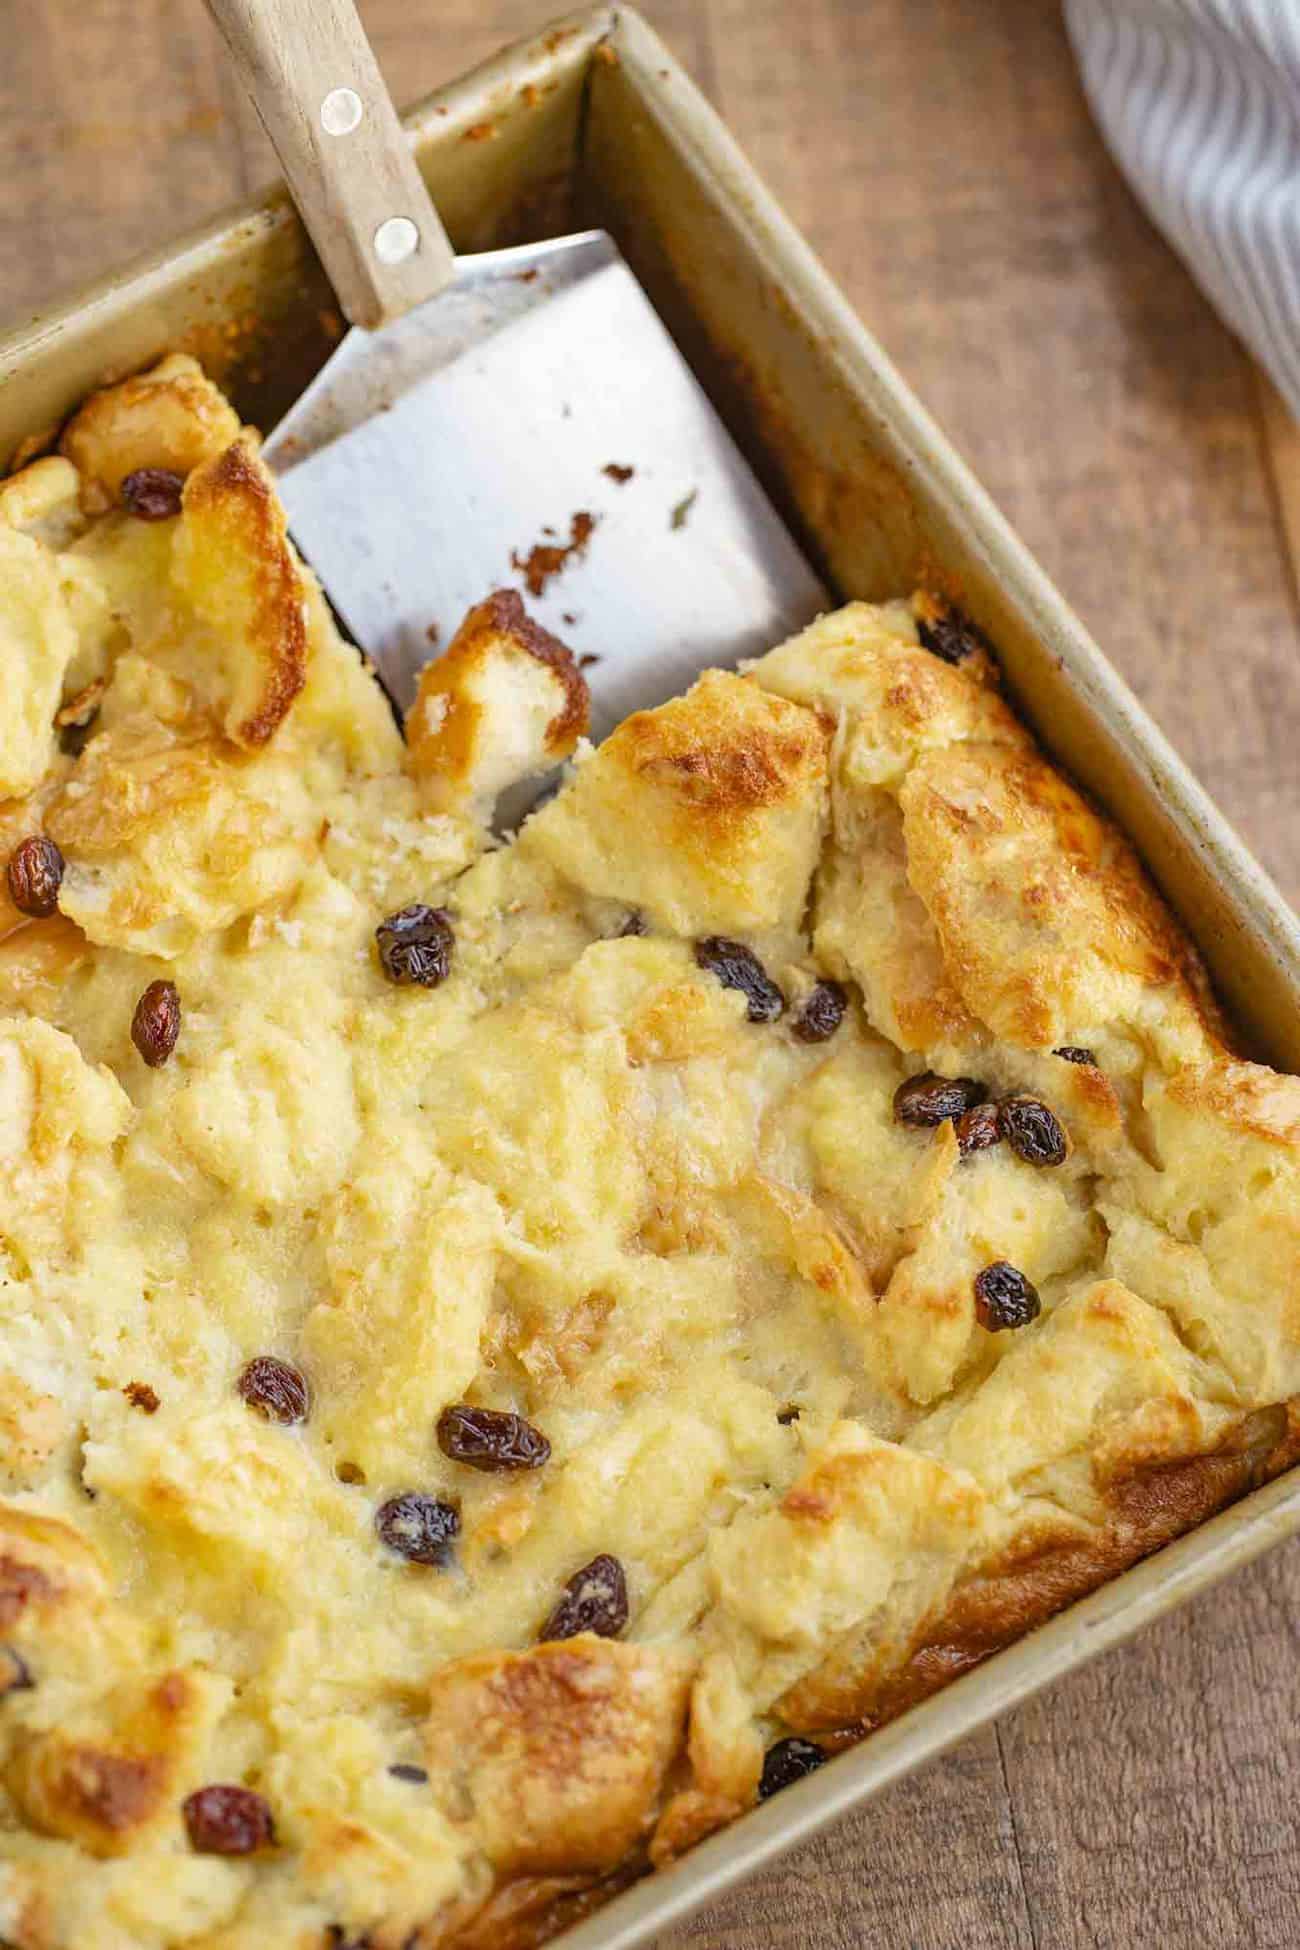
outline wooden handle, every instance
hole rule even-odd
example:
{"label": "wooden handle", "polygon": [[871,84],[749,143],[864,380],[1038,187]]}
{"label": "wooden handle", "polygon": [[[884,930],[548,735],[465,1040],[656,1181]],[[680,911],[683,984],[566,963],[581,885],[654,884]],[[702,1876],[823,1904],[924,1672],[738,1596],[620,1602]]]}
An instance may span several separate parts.
{"label": "wooden handle", "polygon": [[453,252],[429,196],[351,0],[207,0],[243,82],[274,145],[296,203],[345,314],[355,324],[372,330],[439,292],[454,276]]}

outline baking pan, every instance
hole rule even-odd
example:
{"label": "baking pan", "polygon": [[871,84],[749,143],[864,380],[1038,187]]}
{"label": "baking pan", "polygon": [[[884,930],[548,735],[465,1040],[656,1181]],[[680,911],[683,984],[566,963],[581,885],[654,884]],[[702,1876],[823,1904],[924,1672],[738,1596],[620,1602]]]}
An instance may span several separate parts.
{"label": "baking pan", "polygon": [[[1017,703],[1055,757],[1104,803],[1129,834],[1204,954],[1221,994],[1259,1055],[1278,1066],[1300,1071],[1300,924],[918,404],[671,55],[635,13],[598,7],[567,18],[431,97],[407,117],[419,159],[458,249],[486,248],[601,221],[614,233],[767,485],[840,597],[881,598],[926,583],[948,589],[992,636]],[[326,355],[339,327],[331,296],[287,198],[275,191],[0,337],[0,467],[50,430],[94,387],[180,346],[196,352],[250,419],[267,426]],[[1090,1657],[1300,1529],[1300,1473],[1294,1470],[1147,1559],[565,1934],[565,1950],[632,1950],[762,1863]]]}

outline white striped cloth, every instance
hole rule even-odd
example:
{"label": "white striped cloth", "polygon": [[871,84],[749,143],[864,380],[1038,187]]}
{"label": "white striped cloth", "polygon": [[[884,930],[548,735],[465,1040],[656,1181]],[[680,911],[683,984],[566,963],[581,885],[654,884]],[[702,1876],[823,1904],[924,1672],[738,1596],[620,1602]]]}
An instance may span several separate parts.
{"label": "white striped cloth", "polygon": [[1300,0],[1064,0],[1067,24],[1094,113],[1136,194],[1224,315],[1265,366],[1294,411],[1300,416]]}

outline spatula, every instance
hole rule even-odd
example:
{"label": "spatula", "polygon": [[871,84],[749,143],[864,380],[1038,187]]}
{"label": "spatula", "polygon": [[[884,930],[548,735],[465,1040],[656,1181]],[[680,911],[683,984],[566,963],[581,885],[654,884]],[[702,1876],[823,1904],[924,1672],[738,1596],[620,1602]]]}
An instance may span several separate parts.
{"label": "spatula", "polygon": [[469,608],[498,586],[519,586],[531,613],[578,652],[592,654],[593,735],[597,738],[629,710],[664,699],[710,664],[728,665],[771,646],[825,606],[824,592],[609,236],[599,231],[470,256],[454,257],[350,0],[209,0],[352,330],[271,436],[265,450],[288,511],[292,534],[351,635],[372,658],[399,705],[410,702],[417,672]]}

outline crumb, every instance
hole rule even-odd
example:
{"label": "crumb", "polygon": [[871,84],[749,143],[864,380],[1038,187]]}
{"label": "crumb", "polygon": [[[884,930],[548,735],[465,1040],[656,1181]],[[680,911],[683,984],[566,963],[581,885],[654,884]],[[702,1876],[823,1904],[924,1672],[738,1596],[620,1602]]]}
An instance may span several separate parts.
{"label": "crumb", "polygon": [[132,1381],[125,1385],[123,1392],[132,1406],[150,1415],[156,1412],[160,1404],[160,1398],[151,1386],[142,1382]]}
{"label": "crumb", "polygon": [[594,653],[586,653],[578,657],[578,664],[580,669],[588,668],[598,664],[601,660],[598,654]]}
{"label": "crumb", "polygon": [[670,529],[675,531],[685,527],[698,494],[698,489],[693,489],[672,508],[670,518]]}
{"label": "crumb", "polygon": [[567,626],[572,627],[578,623],[579,619],[578,613],[566,611],[562,613],[562,620]]}
{"label": "crumb", "polygon": [[635,470],[632,466],[612,462],[604,465],[601,469],[602,473],[619,485],[623,485],[634,476]]}
{"label": "crumb", "polygon": [[427,641],[431,646],[436,646],[440,640],[440,626],[435,620],[427,626],[424,633]]}
{"label": "crumb", "polygon": [[527,284],[536,280],[540,274],[535,267],[512,275],[515,281]]}
{"label": "crumb", "polygon": [[497,133],[497,125],[491,121],[483,121],[471,125],[463,134],[462,141],[475,143],[493,139]]}
{"label": "crumb", "polygon": [[[511,566],[523,576],[530,596],[540,597],[553,577],[561,573],[572,558],[583,554],[596,524],[595,518],[588,511],[578,511],[571,517],[569,542],[564,546],[557,541],[537,543],[524,558],[515,550],[511,555]],[[554,534],[554,529],[545,528],[543,534]]]}

